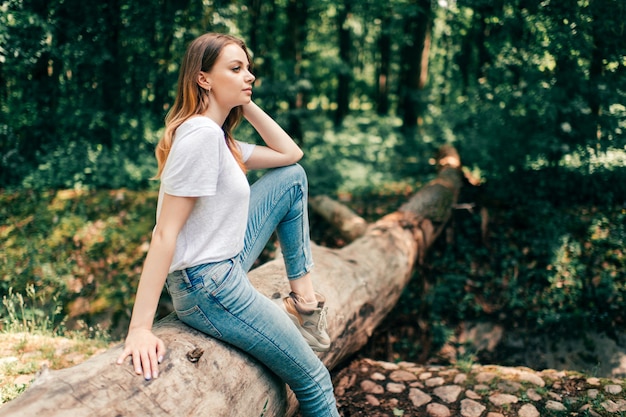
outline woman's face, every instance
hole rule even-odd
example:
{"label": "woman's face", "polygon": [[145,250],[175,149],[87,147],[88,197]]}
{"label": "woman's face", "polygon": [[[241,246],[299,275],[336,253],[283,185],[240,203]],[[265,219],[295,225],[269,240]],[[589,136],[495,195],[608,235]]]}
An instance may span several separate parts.
{"label": "woman's face", "polygon": [[224,110],[228,111],[237,106],[246,104],[251,101],[252,91],[252,84],[255,79],[254,75],[249,71],[249,63],[248,58],[244,50],[239,46],[235,44],[228,44],[222,50],[210,72],[206,74],[211,86],[211,104],[215,104]]}

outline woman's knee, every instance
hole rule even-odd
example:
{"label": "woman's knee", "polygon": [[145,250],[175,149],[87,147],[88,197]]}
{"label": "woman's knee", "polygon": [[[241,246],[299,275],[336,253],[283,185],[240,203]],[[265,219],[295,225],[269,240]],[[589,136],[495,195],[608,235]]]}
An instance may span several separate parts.
{"label": "woman's knee", "polygon": [[294,164],[278,168],[276,168],[276,172],[280,177],[293,182],[298,182],[302,184],[306,188],[308,185],[306,172],[301,165],[296,163]]}
{"label": "woman's knee", "polygon": [[306,179],[306,173],[304,169],[300,164],[297,163],[290,165],[284,167],[282,167],[292,175],[296,177],[301,177],[305,179]]}

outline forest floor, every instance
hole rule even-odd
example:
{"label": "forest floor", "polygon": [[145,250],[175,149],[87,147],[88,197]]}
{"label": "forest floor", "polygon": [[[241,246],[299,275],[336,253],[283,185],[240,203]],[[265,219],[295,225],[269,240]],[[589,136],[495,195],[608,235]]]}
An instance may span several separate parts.
{"label": "forest floor", "polygon": [[67,368],[78,364],[92,356],[108,349],[113,344],[102,338],[88,338],[77,334],[71,337],[64,337],[22,332],[18,333],[8,332],[0,332],[0,406],[18,396],[33,382],[38,372],[45,368],[53,370]]}

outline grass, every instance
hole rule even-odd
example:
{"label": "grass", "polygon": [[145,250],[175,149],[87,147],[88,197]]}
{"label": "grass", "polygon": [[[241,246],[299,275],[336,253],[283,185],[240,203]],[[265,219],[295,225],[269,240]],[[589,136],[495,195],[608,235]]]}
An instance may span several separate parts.
{"label": "grass", "polygon": [[66,368],[76,365],[92,356],[105,350],[113,344],[102,330],[90,328],[84,330],[66,331],[62,325],[53,326],[55,316],[62,312],[57,302],[46,303],[33,287],[28,287],[25,295],[11,291],[2,300],[4,311],[1,319],[2,327],[0,334],[0,406],[20,395],[32,382],[41,369],[46,368],[53,370]]}
{"label": "grass", "polygon": [[31,384],[37,373],[44,367],[52,370],[67,368],[78,364],[98,353],[104,351],[113,344],[104,337],[92,339],[78,333],[74,333],[63,336],[54,335],[50,333],[2,332],[0,338],[0,406],[18,396]]}

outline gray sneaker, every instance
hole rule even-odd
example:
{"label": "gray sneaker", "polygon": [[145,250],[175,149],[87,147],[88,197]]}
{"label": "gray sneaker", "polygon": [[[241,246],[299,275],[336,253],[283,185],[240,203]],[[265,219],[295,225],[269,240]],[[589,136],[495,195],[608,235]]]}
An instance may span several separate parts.
{"label": "gray sneaker", "polygon": [[328,351],[330,347],[330,339],[327,330],[327,320],[326,322],[327,307],[324,306],[325,302],[325,297],[317,293],[315,294],[318,302],[317,307],[308,309],[303,306],[303,299],[298,294],[291,292],[288,297],[283,298],[283,303],[285,310],[300,332],[312,349],[319,352]]}

